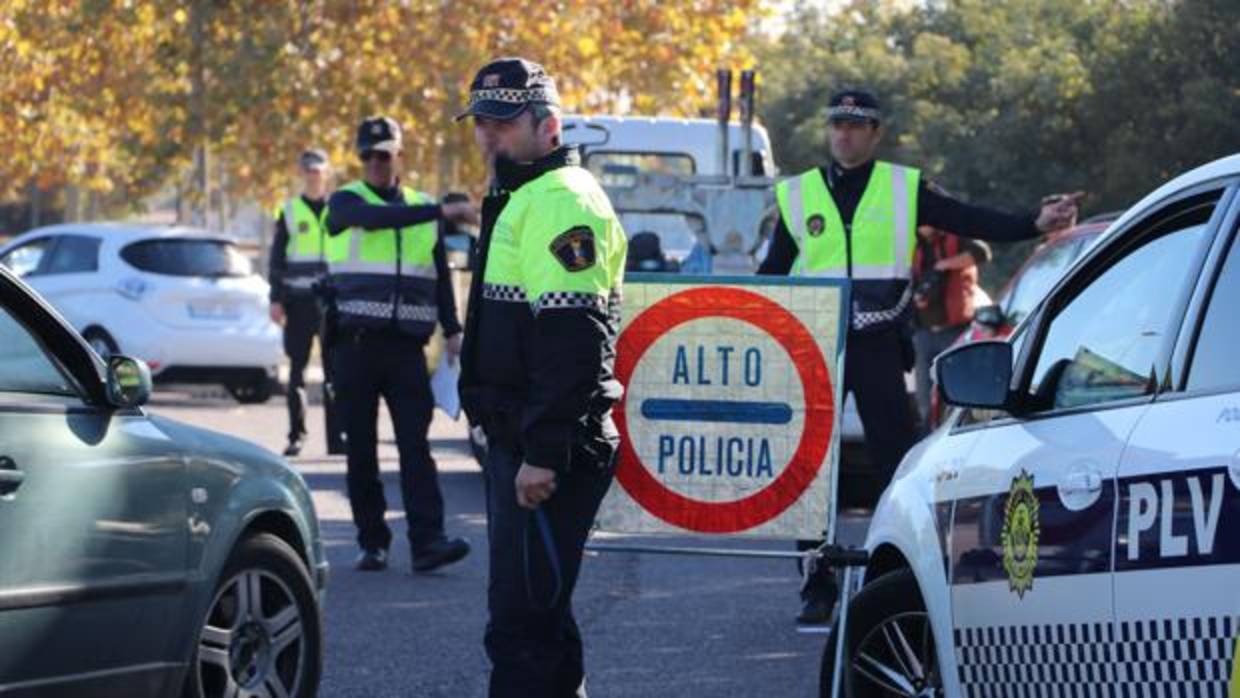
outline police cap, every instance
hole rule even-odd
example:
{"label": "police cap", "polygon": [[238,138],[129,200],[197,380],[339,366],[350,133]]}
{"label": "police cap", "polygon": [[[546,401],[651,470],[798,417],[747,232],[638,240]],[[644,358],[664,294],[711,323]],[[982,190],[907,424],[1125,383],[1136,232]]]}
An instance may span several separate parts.
{"label": "police cap", "polygon": [[469,105],[466,111],[458,116],[459,120],[471,115],[506,121],[517,117],[531,105],[538,103],[556,106],[560,104],[558,92],[554,81],[540,64],[520,58],[510,57],[495,60],[483,67],[477,74],[471,84]]}
{"label": "police cap", "polygon": [[403,142],[400,125],[393,119],[386,116],[375,116],[363,120],[359,126],[356,141],[356,146],[358,154],[373,150],[377,150],[395,153],[401,150]]}
{"label": "police cap", "polygon": [[865,90],[850,89],[838,92],[832,96],[829,103],[828,114],[829,121],[834,122],[848,121],[855,122],[871,122],[875,125],[879,124],[882,118],[880,104],[874,94]]}

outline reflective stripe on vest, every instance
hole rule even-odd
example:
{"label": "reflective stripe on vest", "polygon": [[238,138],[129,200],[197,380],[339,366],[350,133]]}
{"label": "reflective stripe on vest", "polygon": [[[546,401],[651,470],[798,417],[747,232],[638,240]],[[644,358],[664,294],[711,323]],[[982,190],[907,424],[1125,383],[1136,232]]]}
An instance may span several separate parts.
{"label": "reflective stripe on vest", "polygon": [[[875,165],[852,220],[852,278],[859,280],[908,280],[911,275],[912,254],[915,244],[918,192],[920,173],[915,169],[880,161]],[[799,249],[793,271],[794,275],[848,278],[848,243],[845,238],[845,226],[820,170],[815,169],[777,184],[776,195],[781,214]]]}
{"label": "reflective stripe on vest", "polygon": [[[430,221],[398,230],[393,229],[366,230],[356,227],[347,229],[328,241],[325,255],[332,275],[352,274],[397,275],[399,258],[399,273],[403,276],[433,280],[437,278],[433,255],[438,233],[437,221]],[[361,181],[355,181],[341,188],[359,196],[369,205],[388,205],[388,203]],[[405,205],[433,204],[434,200],[428,195],[406,188],[401,188]]]}
{"label": "reflective stripe on vest", "polygon": [[[628,242],[620,222],[604,192],[588,170],[569,165],[548,172],[514,191],[494,225],[483,276],[483,299],[526,304],[535,315],[545,310],[569,308],[592,308],[607,312],[618,308]],[[583,265],[571,271],[570,264],[557,257],[556,247],[566,240],[585,255],[569,262],[582,261]],[[588,237],[572,237],[575,230]],[[593,254],[593,261],[583,264],[589,254]]]}
{"label": "reflective stripe on vest", "polygon": [[299,195],[286,201],[282,209],[285,226],[288,233],[288,241],[286,247],[286,258],[288,262],[322,262],[324,258],[324,244],[325,233],[323,221]]}

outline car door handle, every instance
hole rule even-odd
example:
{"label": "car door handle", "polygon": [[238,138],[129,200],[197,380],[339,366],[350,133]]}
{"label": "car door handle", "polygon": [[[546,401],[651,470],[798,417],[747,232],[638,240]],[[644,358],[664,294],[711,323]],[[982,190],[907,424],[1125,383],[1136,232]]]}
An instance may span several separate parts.
{"label": "car door handle", "polygon": [[1101,474],[1094,472],[1080,472],[1070,474],[1066,477],[1063,483],[1060,487],[1061,492],[1065,494],[1078,494],[1099,492],[1102,487],[1102,479]]}
{"label": "car door handle", "polygon": [[0,496],[9,495],[18,489],[24,481],[24,472],[18,470],[15,463],[11,458],[0,456]]}

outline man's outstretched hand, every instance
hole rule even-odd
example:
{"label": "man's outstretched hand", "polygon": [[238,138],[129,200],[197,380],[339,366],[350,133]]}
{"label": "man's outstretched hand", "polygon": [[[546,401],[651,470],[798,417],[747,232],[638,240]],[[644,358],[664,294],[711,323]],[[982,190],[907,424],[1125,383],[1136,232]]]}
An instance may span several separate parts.
{"label": "man's outstretched hand", "polygon": [[1044,198],[1040,212],[1035,225],[1043,233],[1049,233],[1075,225],[1079,211],[1079,201],[1086,195],[1082,190],[1072,193],[1052,195]]}

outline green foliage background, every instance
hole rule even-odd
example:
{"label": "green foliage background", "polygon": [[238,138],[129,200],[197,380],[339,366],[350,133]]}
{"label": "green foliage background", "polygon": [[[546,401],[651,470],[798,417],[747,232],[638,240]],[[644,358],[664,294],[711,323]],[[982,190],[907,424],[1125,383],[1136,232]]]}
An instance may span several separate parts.
{"label": "green foliage background", "polygon": [[[1011,210],[1033,209],[1043,194],[1084,189],[1083,215],[1122,209],[1177,173],[1240,150],[1240,6],[1236,0],[940,0],[917,4],[893,0],[856,0],[826,12],[808,3],[797,7],[786,32],[757,51],[763,87],[760,115],[770,131],[781,168],[788,175],[827,160],[825,109],[830,92],[845,86],[866,86],[878,94],[889,116],[881,157],[921,167],[937,183],[967,200]],[[996,261],[983,271],[983,282],[993,291],[1027,254],[1032,243],[996,246]]]}

